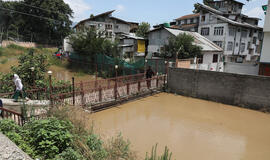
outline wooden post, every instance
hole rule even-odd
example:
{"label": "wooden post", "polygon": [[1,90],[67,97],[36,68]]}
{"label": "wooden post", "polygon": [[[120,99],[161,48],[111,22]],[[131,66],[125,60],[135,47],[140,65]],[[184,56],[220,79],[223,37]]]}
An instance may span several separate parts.
{"label": "wooden post", "polygon": [[131,84],[127,83],[127,95],[129,95],[130,91],[130,85]]}
{"label": "wooden post", "polygon": [[141,83],[142,82],[138,81],[138,92],[140,92],[141,88]]}
{"label": "wooden post", "polygon": [[75,106],[75,80],[73,76],[72,79],[72,94],[73,102],[73,106]]}
{"label": "wooden post", "polygon": [[100,85],[99,88],[99,102],[102,102],[102,89]]}
{"label": "wooden post", "polygon": [[156,79],[156,86],[158,89],[159,80],[159,76],[157,76]]}
{"label": "wooden post", "polygon": [[117,100],[117,77],[115,80],[115,84],[114,91],[115,100]]}
{"label": "wooden post", "polygon": [[83,86],[83,82],[81,80],[80,84],[81,92],[81,105],[84,106],[84,93]]}

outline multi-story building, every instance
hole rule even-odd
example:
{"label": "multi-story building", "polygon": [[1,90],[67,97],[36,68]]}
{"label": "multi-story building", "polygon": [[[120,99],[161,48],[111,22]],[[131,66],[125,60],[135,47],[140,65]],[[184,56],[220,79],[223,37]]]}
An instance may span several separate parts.
{"label": "multi-story building", "polygon": [[199,22],[200,15],[199,13],[197,14],[192,14],[183,16],[179,18],[175,19],[176,24],[178,27],[178,28],[183,30],[188,31],[198,32]]}
{"label": "multi-story building", "polygon": [[211,2],[209,6],[208,5],[198,4],[200,8],[200,14],[199,27],[198,31],[199,33],[215,43],[223,49],[223,60],[226,62],[253,62],[257,61],[260,55],[262,46],[263,35],[262,28],[258,26],[259,18],[249,17],[241,13],[244,4],[240,2],[233,0],[220,0]]}
{"label": "multi-story building", "polygon": [[89,18],[81,21],[77,24],[74,27],[76,31],[82,31],[88,28],[95,28],[97,31],[104,32],[105,36],[109,38],[114,39],[117,34],[121,34],[123,33],[127,34],[131,32],[132,31],[136,30],[138,23],[130,22],[128,22],[112,16],[112,13],[116,10],[112,10],[95,16],[92,16]]}
{"label": "multi-story building", "polygon": [[267,15],[266,13],[264,28],[264,39],[262,53],[260,59],[260,69],[259,74],[262,75],[266,76],[270,76],[270,0],[268,0]]}

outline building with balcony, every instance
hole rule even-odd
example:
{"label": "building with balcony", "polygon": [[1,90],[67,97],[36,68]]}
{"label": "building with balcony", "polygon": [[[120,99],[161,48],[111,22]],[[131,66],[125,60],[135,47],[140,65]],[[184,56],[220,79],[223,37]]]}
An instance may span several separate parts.
{"label": "building with balcony", "polygon": [[177,27],[178,25],[178,28],[183,30],[188,31],[198,32],[199,22],[200,14],[198,13],[196,14],[192,14],[183,16],[179,18],[175,19],[176,25]]}
{"label": "building with balcony", "polygon": [[200,8],[199,28],[198,32],[202,35],[216,44],[223,49],[223,61],[228,62],[246,63],[253,62],[257,62],[261,53],[262,44],[263,40],[263,29],[258,26],[259,18],[253,17],[249,17],[241,13],[244,4],[240,2],[233,0],[218,0],[210,3],[210,5],[198,4]]}

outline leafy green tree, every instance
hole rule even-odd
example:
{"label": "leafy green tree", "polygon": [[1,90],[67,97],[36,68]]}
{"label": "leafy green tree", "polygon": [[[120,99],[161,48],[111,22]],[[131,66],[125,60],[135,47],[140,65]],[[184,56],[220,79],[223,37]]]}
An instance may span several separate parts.
{"label": "leafy green tree", "polygon": [[96,54],[103,54],[111,57],[115,57],[115,58],[120,56],[120,51],[118,47],[118,43],[117,41],[113,42],[106,38],[106,33],[102,32],[99,32],[92,28],[89,28],[87,31],[83,32],[79,32],[75,34],[70,37],[71,43],[72,46],[75,52],[80,55],[85,56],[85,59],[87,59],[92,62],[96,59],[95,58]]}
{"label": "leafy green tree", "polygon": [[[47,72],[50,65],[47,61],[47,56],[44,54],[34,54],[34,50],[32,50],[28,53],[24,54],[19,57],[19,64],[18,66],[14,66],[11,68],[13,73],[14,73],[18,74],[24,83],[24,84],[26,88],[29,86],[33,86],[34,81],[39,87],[44,87],[44,81],[46,72]],[[30,68],[31,68],[34,67],[34,68],[33,72]]]}
{"label": "leafy green tree", "polygon": [[201,52],[202,48],[193,44],[195,38],[190,35],[183,33],[185,34],[179,34],[178,36],[172,37],[169,40],[169,41],[168,45],[165,45],[164,50],[163,52],[162,50],[161,56],[167,58],[176,58],[177,54],[178,55],[178,59],[182,59],[191,58],[201,55]]}
{"label": "leafy green tree", "polygon": [[151,31],[150,30],[150,24],[146,22],[142,22],[142,24],[141,22],[136,33],[137,36],[147,38],[147,32]]}
{"label": "leafy green tree", "polygon": [[[73,12],[69,6],[62,0],[45,0],[47,1],[39,0],[23,0],[25,1],[0,2],[0,6],[2,5],[6,9],[18,11],[17,12],[13,12],[6,10],[0,10],[1,21],[3,20],[2,24],[5,28],[6,32],[8,33],[11,25],[14,25],[17,30],[17,36],[21,34],[22,39],[26,41],[30,41],[31,40],[35,42],[49,44],[62,44],[62,39],[71,33],[71,28],[72,22],[71,20]],[[17,13],[19,12],[23,12],[21,13]]]}

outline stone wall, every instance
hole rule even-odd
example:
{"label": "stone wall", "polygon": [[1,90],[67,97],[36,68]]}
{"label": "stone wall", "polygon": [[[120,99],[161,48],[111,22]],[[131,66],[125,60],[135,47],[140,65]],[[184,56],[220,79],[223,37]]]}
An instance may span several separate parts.
{"label": "stone wall", "polygon": [[11,141],[4,135],[1,132],[0,134],[0,150],[1,148],[0,155],[0,159],[3,160],[33,160],[19,148]]}
{"label": "stone wall", "polygon": [[37,47],[36,43],[30,42],[21,42],[7,41],[2,41],[2,47],[6,47],[12,44],[14,44],[22,47],[29,48],[33,48]]}
{"label": "stone wall", "polygon": [[168,84],[169,90],[173,93],[209,100],[226,104],[235,105],[248,108],[261,110],[266,108],[270,110],[270,99],[269,101],[270,93],[270,77],[265,77],[248,75],[244,75],[228,73],[206,71],[176,68],[169,68]]}

